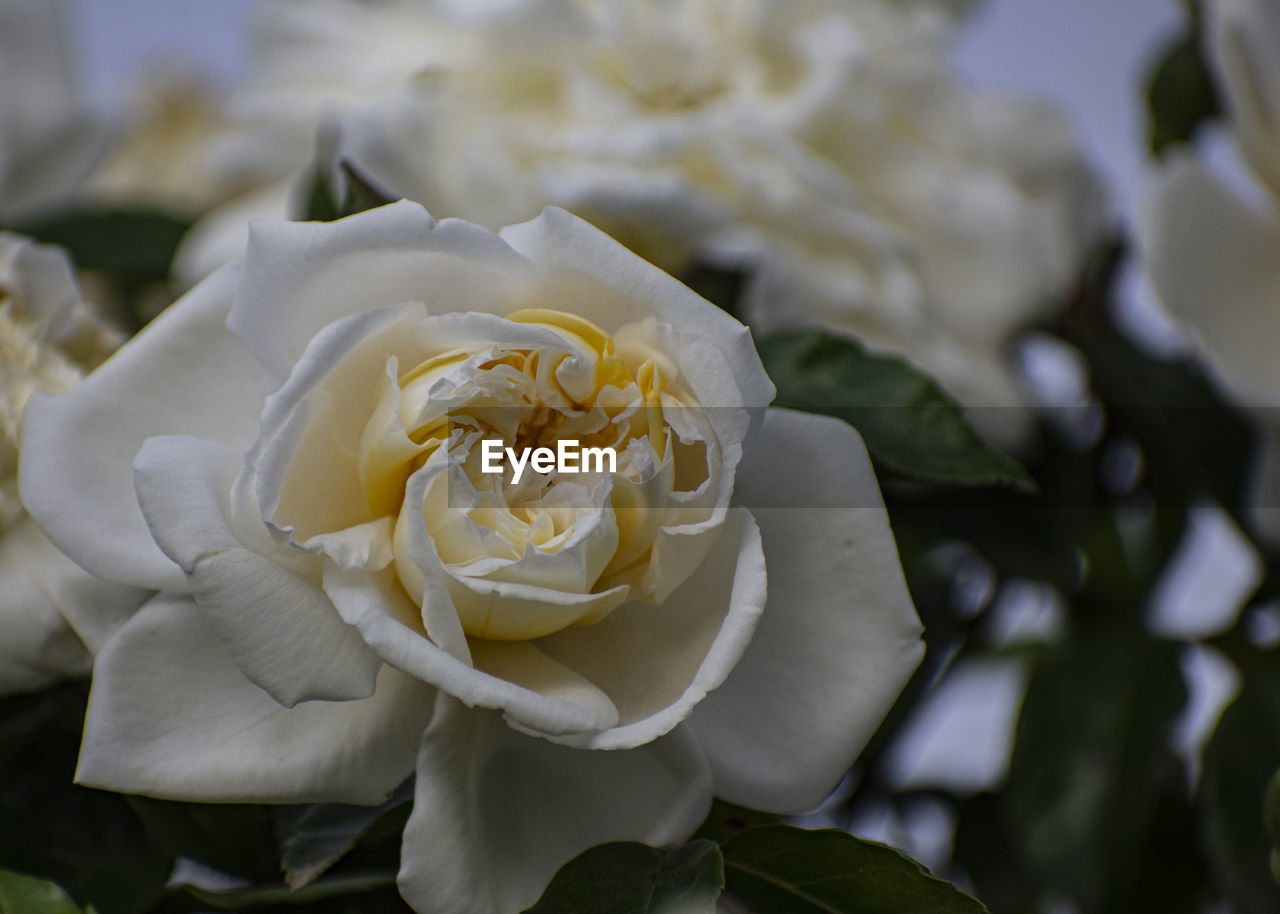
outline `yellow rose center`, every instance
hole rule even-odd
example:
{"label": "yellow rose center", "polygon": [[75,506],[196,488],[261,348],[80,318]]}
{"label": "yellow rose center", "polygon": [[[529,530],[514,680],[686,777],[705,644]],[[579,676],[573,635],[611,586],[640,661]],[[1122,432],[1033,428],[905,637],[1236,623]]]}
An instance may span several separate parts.
{"label": "yellow rose center", "polygon": [[[694,511],[700,519],[706,512],[686,505],[691,492],[705,491],[714,473],[714,437],[674,362],[656,346],[654,321],[626,325],[612,335],[582,317],[549,309],[526,309],[510,315],[512,342],[461,344],[404,369],[394,364],[380,380],[371,416],[361,438],[357,462],[364,496],[375,516],[395,516],[396,570],[410,595],[422,593],[422,574],[410,555],[419,512],[437,556],[448,572],[449,589],[466,633],[473,637],[509,640],[539,637],[569,625],[594,623],[626,599],[644,598],[642,582],[657,529]],[[614,452],[615,468],[599,463],[569,475],[525,467],[518,480],[508,459],[496,473],[483,457],[486,440],[518,454],[567,442]],[[406,496],[409,479],[424,468],[436,471],[420,505]]]}

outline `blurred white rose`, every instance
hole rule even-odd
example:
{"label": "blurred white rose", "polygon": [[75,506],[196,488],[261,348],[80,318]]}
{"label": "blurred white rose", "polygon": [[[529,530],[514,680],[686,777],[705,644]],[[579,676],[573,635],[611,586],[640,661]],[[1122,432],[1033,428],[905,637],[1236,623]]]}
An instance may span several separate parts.
{"label": "blurred white rose", "polygon": [[[468,222],[434,219],[405,201],[331,224],[256,222],[245,256],[202,282],[70,394],[32,402],[24,444],[23,495],[50,538],[96,574],[159,592],[97,656],[78,779],[95,786],[189,800],[378,803],[417,768],[415,807],[404,836],[400,888],[412,903],[432,912],[510,912],[532,903],[558,865],[602,840],[681,841],[700,823],[714,792],[740,804],[792,813],[818,805],[848,768],[921,657],[919,631],[874,478],[857,432],[837,420],[763,408],[774,394],[745,327],[583,222],[557,209],[496,234]],[[570,440],[617,449],[617,472],[511,477],[483,473],[481,439],[516,447]]]}
{"label": "blurred white rose", "polygon": [[81,188],[80,195],[93,203],[163,209],[192,218],[257,186],[257,177],[237,176],[222,165],[219,151],[229,129],[223,110],[222,93],[197,76],[163,68],[142,79],[130,93],[126,109],[104,154]]}
{"label": "blurred white rose", "polygon": [[0,222],[7,223],[68,199],[101,154],[106,137],[103,123],[88,112],[76,82],[63,0],[0,0]]}
{"label": "blurred white rose", "polygon": [[63,393],[118,346],[123,337],[107,328],[81,299],[64,252],[8,233],[0,233],[0,630],[0,695],[36,690],[62,679],[88,673],[91,661],[88,647],[99,645],[124,615],[141,604],[144,592],[98,581],[69,561],[43,535],[21,505],[18,490],[18,461],[23,412],[33,393]]}
{"label": "blurred white rose", "polygon": [[[668,271],[679,271],[694,260],[759,270],[749,296],[750,318],[763,327],[818,321],[913,358],[971,406],[1020,404],[1004,349],[1010,333],[1060,304],[1103,217],[1100,196],[1065,120],[1041,104],[978,92],[958,82],[947,59],[957,17],[953,4],[891,0],[515,0],[481,3],[274,0],[265,4],[258,34],[256,76],[232,104],[242,156],[285,172],[305,159],[321,119],[340,126],[342,150],[381,183],[443,215],[458,215],[492,227],[531,217],[547,202],[578,212]],[[188,251],[187,262],[203,270],[242,242],[229,220],[219,254],[207,233],[203,257]]]}
{"label": "blurred white rose", "polygon": [[1228,182],[1189,150],[1170,156],[1157,176],[1140,213],[1140,233],[1148,271],[1161,302],[1191,330],[1207,363],[1233,397],[1261,418],[1267,446],[1257,482],[1258,518],[1270,538],[1280,542],[1280,442],[1280,363],[1275,354],[1280,341],[1280,8],[1266,0],[1214,0],[1206,5],[1209,59],[1224,93],[1232,135],[1256,182],[1251,192]]}

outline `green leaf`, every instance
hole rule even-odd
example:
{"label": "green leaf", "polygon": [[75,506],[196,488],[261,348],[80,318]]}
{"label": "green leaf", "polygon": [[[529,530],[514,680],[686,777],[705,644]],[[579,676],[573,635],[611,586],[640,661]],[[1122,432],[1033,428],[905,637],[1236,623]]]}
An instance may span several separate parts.
{"label": "green leaf", "polygon": [[57,213],[16,226],[12,229],[42,242],[58,245],[66,249],[77,266],[83,269],[104,271],[126,282],[164,281],[168,278],[171,264],[179,242],[192,223],[188,220],[160,210],[86,207]]}
{"label": "green leaf", "polygon": [[714,914],[724,883],[723,861],[719,847],[713,841],[695,840],[681,848],[666,852],[634,842],[622,842],[600,845],[588,850],[562,866],[539,900],[526,914],[660,914],[677,911],[687,914]]}
{"label": "green leaf", "polygon": [[855,340],[817,330],[787,330],[768,335],[757,344],[760,356],[779,393],[774,405],[821,413],[843,419],[858,428],[873,459],[886,469],[920,481],[965,486],[1007,486],[1034,492],[1036,484],[1016,460],[986,445],[966,421],[958,404],[935,382],[898,356],[872,353]]}
{"label": "green leaf", "polygon": [[1146,457],[1144,483],[1163,505],[1185,506],[1202,495],[1212,496],[1230,510],[1238,510],[1247,502],[1256,433],[1249,421],[1223,399],[1197,363],[1189,359],[1166,360],[1145,352],[1113,328],[1077,327],[1066,334],[1087,358],[1093,385],[1105,406],[1112,432],[1131,434]]}
{"label": "green leaf", "polygon": [[377,185],[371,178],[359,171],[351,160],[345,158],[338,163],[342,180],[343,190],[340,211],[342,216],[349,216],[395,202],[400,198],[389,191]]}
{"label": "green leaf", "polygon": [[281,844],[281,863],[288,884],[294,891],[310,883],[346,854],[364,837],[374,831],[390,812],[408,813],[406,807],[413,795],[413,785],[411,780],[401,785],[384,804],[368,807],[343,804],[316,804],[298,807],[280,807],[274,810],[278,829],[283,837]]}
{"label": "green leaf", "polygon": [[1280,654],[1245,648],[1228,651],[1244,677],[1240,695],[1224,712],[1205,750],[1199,797],[1202,813],[1202,836],[1214,875],[1239,914],[1273,914],[1280,909],[1280,889],[1271,879],[1270,866],[1273,847],[1263,810],[1269,781],[1280,764]]}
{"label": "green leaf", "polygon": [[91,906],[86,909],[80,908],[64,890],[54,883],[0,869],[0,914],[96,914]]}
{"label": "green leaf", "polygon": [[1148,126],[1148,143],[1152,154],[1159,155],[1171,146],[1190,142],[1202,125],[1219,117],[1221,108],[1214,82],[1200,49],[1200,17],[1198,5],[1190,4],[1189,8],[1192,18],[1187,29],[1170,43],[1153,68],[1147,82]]}
{"label": "green leaf", "polygon": [[139,796],[129,796],[128,801],[153,843],[173,858],[186,857],[227,874],[250,880],[273,878],[278,871],[275,842],[268,807],[248,804],[203,804],[156,800]]}
{"label": "green leaf", "polygon": [[1131,911],[1143,908],[1144,899],[1125,896],[1135,888],[1133,870],[1143,848],[1151,842],[1163,785],[1176,769],[1167,741],[1187,698],[1179,664],[1179,646],[1134,635],[1094,637],[1061,645],[1032,676],[1019,718],[1005,798],[1008,818],[1018,837],[1022,856],[1043,882],[1090,911]]}
{"label": "green leaf", "polygon": [[173,864],[172,858],[148,843],[141,825],[121,795],[80,787],[72,783],[83,724],[87,684],[68,683],[39,694],[0,698],[0,830],[0,866],[49,879],[104,914],[132,914],[146,910],[160,897]]}
{"label": "green leaf", "polygon": [[920,864],[895,849],[834,829],[808,830],[785,825],[772,825],[746,830],[723,844],[726,890],[761,914],[981,914],[987,910],[980,902],[931,874]]}
{"label": "green leaf", "polygon": [[223,890],[213,890],[184,883],[180,888],[202,903],[221,910],[235,910],[260,906],[303,905],[341,896],[365,893],[395,885],[396,873],[392,871],[369,873],[357,873],[321,878],[296,891],[284,885],[275,884]]}
{"label": "green leaf", "polygon": [[300,179],[306,192],[302,202],[302,211],[297,217],[305,221],[332,221],[372,209],[399,200],[398,196],[379,186],[350,160],[337,158],[337,138],[322,133],[318,138],[314,158]]}
{"label": "green leaf", "polygon": [[715,797],[707,817],[693,837],[711,840],[721,843],[749,828],[778,823],[778,816],[739,806]]}
{"label": "green leaf", "polygon": [[1273,844],[1270,857],[1272,876],[1276,882],[1280,884],[1280,846],[1280,813],[1280,769],[1272,777],[1267,789],[1265,797],[1265,817],[1266,827]]}

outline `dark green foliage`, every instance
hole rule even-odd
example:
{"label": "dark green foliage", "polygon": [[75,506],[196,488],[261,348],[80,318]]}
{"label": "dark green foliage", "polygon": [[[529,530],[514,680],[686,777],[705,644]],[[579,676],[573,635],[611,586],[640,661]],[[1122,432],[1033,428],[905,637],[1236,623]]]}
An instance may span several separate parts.
{"label": "dark green foliage", "polygon": [[1035,484],[1016,460],[986,444],[966,422],[958,405],[937,383],[899,357],[872,353],[855,340],[819,330],[788,330],[772,334],[757,342],[761,358],[778,391],[775,405],[831,415],[846,420],[858,429],[874,461],[883,469],[919,481],[967,486],[1008,486],[1024,490],[1032,490]]}

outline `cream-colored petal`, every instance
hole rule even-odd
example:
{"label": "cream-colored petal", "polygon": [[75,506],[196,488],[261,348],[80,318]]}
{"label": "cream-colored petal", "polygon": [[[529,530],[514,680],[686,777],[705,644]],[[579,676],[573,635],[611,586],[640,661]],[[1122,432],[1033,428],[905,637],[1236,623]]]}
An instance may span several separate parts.
{"label": "cream-colored petal", "polygon": [[[330,566],[324,574],[325,591],[347,622],[357,628],[367,643],[385,662],[432,685],[472,707],[501,709],[509,719],[534,732],[558,736],[571,733],[593,732],[613,725],[618,714],[589,683],[581,683],[570,673],[560,675],[550,664],[506,665],[522,681],[509,681],[470,664],[471,657],[460,658],[433,643],[426,635],[418,609],[406,595],[390,569],[376,574],[345,572]],[[537,689],[551,683],[546,693]]]}

